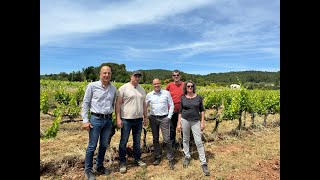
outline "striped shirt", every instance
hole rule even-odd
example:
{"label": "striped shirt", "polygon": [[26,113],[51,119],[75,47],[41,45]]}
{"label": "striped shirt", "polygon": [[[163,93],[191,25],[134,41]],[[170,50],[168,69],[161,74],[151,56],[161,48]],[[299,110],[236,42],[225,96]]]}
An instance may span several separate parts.
{"label": "striped shirt", "polygon": [[115,86],[110,83],[109,84],[106,88],[102,87],[102,82],[100,81],[96,81],[88,84],[86,88],[82,105],[82,110],[81,115],[83,119],[83,123],[85,123],[89,122],[88,115],[88,111],[95,113],[102,114],[110,114],[114,111],[114,107],[115,99],[117,94],[117,90]]}

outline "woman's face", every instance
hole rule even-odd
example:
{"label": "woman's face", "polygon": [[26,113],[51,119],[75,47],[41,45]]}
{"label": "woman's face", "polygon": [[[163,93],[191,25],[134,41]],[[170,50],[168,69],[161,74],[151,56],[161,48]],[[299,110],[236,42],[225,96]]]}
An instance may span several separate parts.
{"label": "woman's face", "polygon": [[193,92],[194,85],[191,83],[187,83],[186,90],[187,88],[187,92]]}

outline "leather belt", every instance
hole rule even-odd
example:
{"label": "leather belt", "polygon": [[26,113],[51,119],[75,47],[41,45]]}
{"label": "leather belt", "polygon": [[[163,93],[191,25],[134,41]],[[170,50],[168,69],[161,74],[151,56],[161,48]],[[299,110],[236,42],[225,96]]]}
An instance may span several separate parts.
{"label": "leather belt", "polygon": [[159,116],[155,115],[150,115],[156,118],[163,118],[169,116],[167,115],[163,115]]}
{"label": "leather belt", "polygon": [[112,113],[108,114],[100,114],[92,112],[91,111],[91,115],[93,115],[100,118],[112,118]]}

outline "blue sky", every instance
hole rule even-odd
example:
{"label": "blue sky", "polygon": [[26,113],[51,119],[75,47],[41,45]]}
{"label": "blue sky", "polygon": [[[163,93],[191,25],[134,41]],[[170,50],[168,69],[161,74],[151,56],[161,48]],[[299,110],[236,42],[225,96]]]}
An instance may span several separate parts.
{"label": "blue sky", "polygon": [[119,64],[125,64],[128,71],[140,69],[161,69],[172,70],[177,69],[190,74],[204,74],[237,71],[253,70],[262,71],[280,71],[280,0],[242,0],[238,1],[230,0],[128,0],[40,0],[40,74],[46,74],[77,71],[90,66],[96,67],[103,63],[111,62]]}

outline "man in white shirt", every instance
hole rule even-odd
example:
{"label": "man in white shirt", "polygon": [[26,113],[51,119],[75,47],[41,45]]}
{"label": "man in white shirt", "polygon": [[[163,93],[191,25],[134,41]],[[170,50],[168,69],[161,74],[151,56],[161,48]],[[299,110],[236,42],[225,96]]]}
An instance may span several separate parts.
{"label": "man in white shirt", "polygon": [[161,150],[159,142],[159,128],[161,128],[163,139],[166,144],[167,153],[167,157],[169,161],[169,165],[170,169],[174,170],[174,164],[172,144],[170,140],[170,120],[173,114],[174,104],[172,98],[168,90],[161,89],[161,81],[158,79],[154,79],[153,84],[154,90],[146,95],[146,100],[147,108],[150,104],[150,114],[149,118],[152,131],[153,139],[154,153],[155,157],[153,165],[159,165],[161,160]]}

